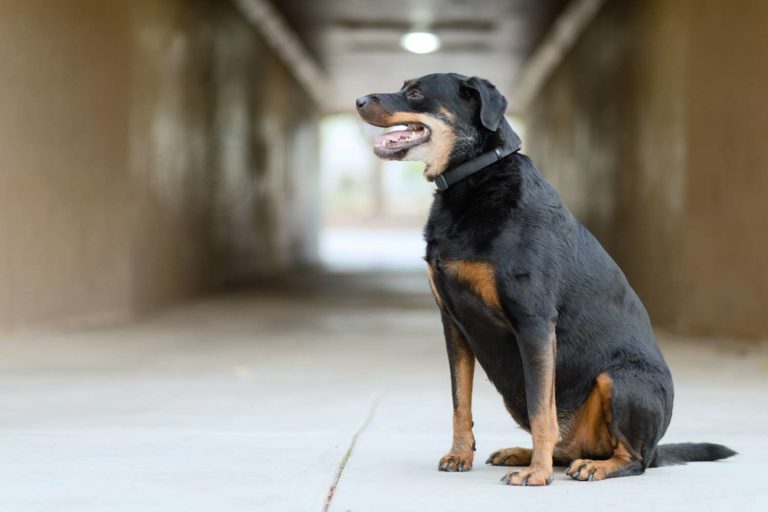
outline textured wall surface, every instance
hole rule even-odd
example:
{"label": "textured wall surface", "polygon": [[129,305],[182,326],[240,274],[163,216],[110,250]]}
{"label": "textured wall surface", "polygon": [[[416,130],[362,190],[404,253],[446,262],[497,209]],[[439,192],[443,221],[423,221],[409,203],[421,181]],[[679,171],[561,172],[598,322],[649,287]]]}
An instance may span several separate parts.
{"label": "textured wall surface", "polygon": [[0,330],[29,325],[72,325],[118,319],[173,302],[213,284],[281,270],[315,259],[316,108],[288,71],[231,3],[211,0],[148,0],[103,2],[88,0],[64,2],[0,0],[0,209]]}
{"label": "textured wall surface", "polygon": [[527,109],[527,149],[576,215],[595,233],[624,270],[657,324],[690,333],[755,338],[768,337],[768,213],[763,204],[768,191],[768,158],[760,140],[768,130],[768,68],[764,64],[768,41],[768,3],[757,0],[745,1],[735,5],[714,0],[608,2]]}

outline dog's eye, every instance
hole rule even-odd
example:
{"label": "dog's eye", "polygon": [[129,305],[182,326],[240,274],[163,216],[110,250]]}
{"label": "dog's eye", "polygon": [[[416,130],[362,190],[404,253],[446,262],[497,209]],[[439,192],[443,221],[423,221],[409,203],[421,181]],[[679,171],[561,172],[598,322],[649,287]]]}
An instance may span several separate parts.
{"label": "dog's eye", "polygon": [[416,89],[411,89],[406,93],[406,97],[410,100],[418,100],[423,99],[423,96],[421,92]]}

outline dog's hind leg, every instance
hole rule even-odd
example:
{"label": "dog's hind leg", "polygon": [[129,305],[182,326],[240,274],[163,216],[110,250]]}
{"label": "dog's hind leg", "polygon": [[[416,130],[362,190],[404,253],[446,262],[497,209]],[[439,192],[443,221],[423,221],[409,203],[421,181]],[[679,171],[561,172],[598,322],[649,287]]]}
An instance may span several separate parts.
{"label": "dog's hind leg", "polygon": [[623,443],[619,442],[611,458],[604,460],[578,459],[572,461],[566,472],[566,474],[577,480],[586,481],[601,480],[614,477],[636,475],[644,472],[644,468],[641,461],[637,459],[628,451]]}
{"label": "dog's hind leg", "polygon": [[663,376],[657,380],[647,375],[622,370],[598,375],[592,392],[577,412],[573,434],[569,437],[565,451],[575,456],[565,473],[577,480],[600,480],[608,478],[641,474],[650,463],[657,443],[666,428],[671,410],[671,395],[667,406],[667,389]]}

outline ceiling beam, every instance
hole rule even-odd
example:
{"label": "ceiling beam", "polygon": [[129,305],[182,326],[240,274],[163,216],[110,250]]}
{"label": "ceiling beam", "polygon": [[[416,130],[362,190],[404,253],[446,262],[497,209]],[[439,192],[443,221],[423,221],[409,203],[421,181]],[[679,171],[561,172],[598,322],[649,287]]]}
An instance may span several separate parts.
{"label": "ceiling beam", "polygon": [[606,0],[573,0],[564,10],[554,23],[547,34],[532,55],[524,64],[512,97],[513,102],[508,110],[516,114],[522,114],[548,78],[562,61],[564,57],[599,11]]}
{"label": "ceiling beam", "polygon": [[249,22],[262,34],[268,44],[280,57],[298,81],[310,95],[321,109],[325,108],[326,93],[329,89],[328,82],[326,75],[304,47],[297,35],[291,30],[270,2],[264,0],[235,0],[235,3]]}

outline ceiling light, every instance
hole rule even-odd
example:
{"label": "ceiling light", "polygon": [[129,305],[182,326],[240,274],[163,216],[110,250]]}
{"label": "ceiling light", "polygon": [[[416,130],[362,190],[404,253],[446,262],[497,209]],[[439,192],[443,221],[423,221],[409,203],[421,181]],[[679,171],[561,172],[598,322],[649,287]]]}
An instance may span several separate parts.
{"label": "ceiling light", "polygon": [[429,32],[410,32],[403,35],[400,41],[401,46],[406,50],[413,53],[422,54],[432,53],[440,48],[440,39],[436,34]]}

